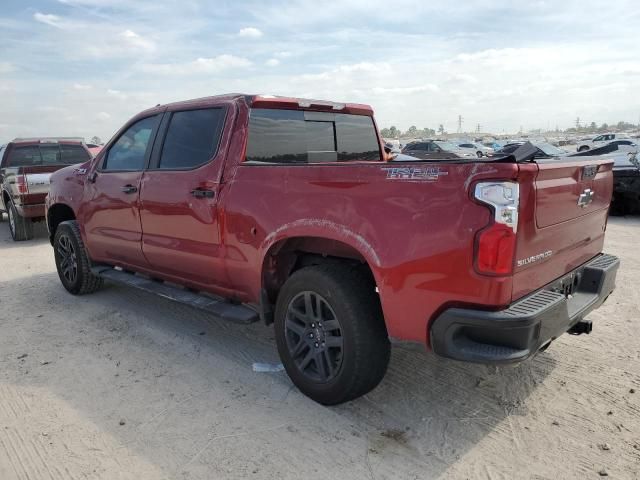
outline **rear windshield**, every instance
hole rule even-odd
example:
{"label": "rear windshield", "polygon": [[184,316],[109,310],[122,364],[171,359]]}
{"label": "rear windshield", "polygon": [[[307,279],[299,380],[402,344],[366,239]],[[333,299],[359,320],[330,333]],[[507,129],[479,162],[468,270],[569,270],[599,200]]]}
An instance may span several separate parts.
{"label": "rear windshield", "polygon": [[246,156],[247,161],[275,163],[310,163],[356,161],[381,161],[381,154],[373,119],[367,116],[293,110],[271,109],[253,109],[250,116],[248,142]]}
{"label": "rear windshield", "polygon": [[7,166],[28,166],[51,165],[58,165],[62,164],[67,165],[82,163],[91,158],[89,153],[83,146],[67,144],[62,145],[56,144],[40,144],[42,145],[19,146],[14,146],[9,152],[7,162]]}

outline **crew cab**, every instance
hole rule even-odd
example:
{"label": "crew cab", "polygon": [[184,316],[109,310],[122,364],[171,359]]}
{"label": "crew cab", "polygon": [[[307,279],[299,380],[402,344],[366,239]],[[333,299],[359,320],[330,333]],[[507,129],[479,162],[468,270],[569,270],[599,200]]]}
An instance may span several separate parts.
{"label": "crew cab", "polygon": [[8,215],[10,231],[14,241],[27,240],[33,238],[33,223],[44,220],[45,214],[44,200],[48,192],[50,173],[71,164],[84,162],[92,157],[81,139],[71,138],[17,138],[0,148],[0,219],[4,211]]}
{"label": "crew cab", "polygon": [[302,392],[323,405],[349,401],[373,389],[382,380],[389,360],[391,340],[421,343],[443,357],[470,362],[511,363],[529,359],[563,333],[588,333],[592,327],[586,315],[605,301],[614,288],[619,259],[602,252],[612,190],[612,162],[605,159],[519,160],[513,156],[486,158],[388,159],[370,106],[281,97],[233,94],[156,106],[133,117],[94,159],[53,173],[47,204],[47,222],[60,281],[72,295],[97,291],[106,278],[209,311],[220,319],[244,323],[259,321],[274,325],[277,347],[287,373]]}

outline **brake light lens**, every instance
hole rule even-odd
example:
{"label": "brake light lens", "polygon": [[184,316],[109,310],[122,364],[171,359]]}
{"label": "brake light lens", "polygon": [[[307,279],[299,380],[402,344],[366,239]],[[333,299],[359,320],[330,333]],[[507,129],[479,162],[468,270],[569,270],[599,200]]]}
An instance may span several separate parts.
{"label": "brake light lens", "polygon": [[512,273],[516,246],[518,219],[519,197],[519,185],[514,182],[482,182],[476,185],[474,193],[475,199],[491,208],[494,214],[491,224],[478,233],[476,241],[476,268],[479,273],[494,275],[508,275]]}
{"label": "brake light lens", "polygon": [[28,185],[26,177],[27,176],[22,174],[16,176],[16,182],[17,192],[20,194],[28,194],[29,192]]}

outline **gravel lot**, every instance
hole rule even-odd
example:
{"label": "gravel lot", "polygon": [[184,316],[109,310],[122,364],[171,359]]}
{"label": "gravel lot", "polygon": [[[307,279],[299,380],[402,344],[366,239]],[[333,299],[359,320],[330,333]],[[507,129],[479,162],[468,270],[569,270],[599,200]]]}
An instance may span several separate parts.
{"label": "gravel lot", "polygon": [[35,241],[12,243],[6,221],[0,224],[0,479],[137,479],[216,479],[220,478],[293,479],[415,479],[514,478],[537,479],[640,478],[640,351],[639,330],[640,218],[612,218],[609,224],[606,250],[623,258],[616,291],[603,307],[589,317],[596,323],[591,336],[563,336],[548,350],[522,366],[496,369],[447,361],[409,347],[394,347],[390,369],[381,386],[364,398],[339,407],[326,408],[312,402],[293,388],[285,373],[253,373],[252,362],[278,362],[272,330],[259,324],[246,327],[223,323],[189,308],[112,284],[92,296],[72,297],[60,285],[44,228],[39,228]]}

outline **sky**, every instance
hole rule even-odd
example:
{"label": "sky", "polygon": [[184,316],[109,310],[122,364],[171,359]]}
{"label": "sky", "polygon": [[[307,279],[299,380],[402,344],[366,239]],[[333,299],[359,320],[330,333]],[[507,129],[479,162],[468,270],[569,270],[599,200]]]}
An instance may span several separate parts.
{"label": "sky", "polygon": [[566,128],[575,124],[576,117],[587,123],[640,122],[640,1],[566,0],[562,2],[502,0],[448,2],[357,0],[324,1],[290,0],[186,0],[174,1],[152,0],[3,0],[0,10],[0,143],[17,136],[99,136],[105,141],[134,114],[155,104],[232,92],[269,94],[371,104],[380,127],[437,128],[440,123],[450,132],[456,131],[458,115],[463,117],[463,129],[499,133],[538,128]]}

